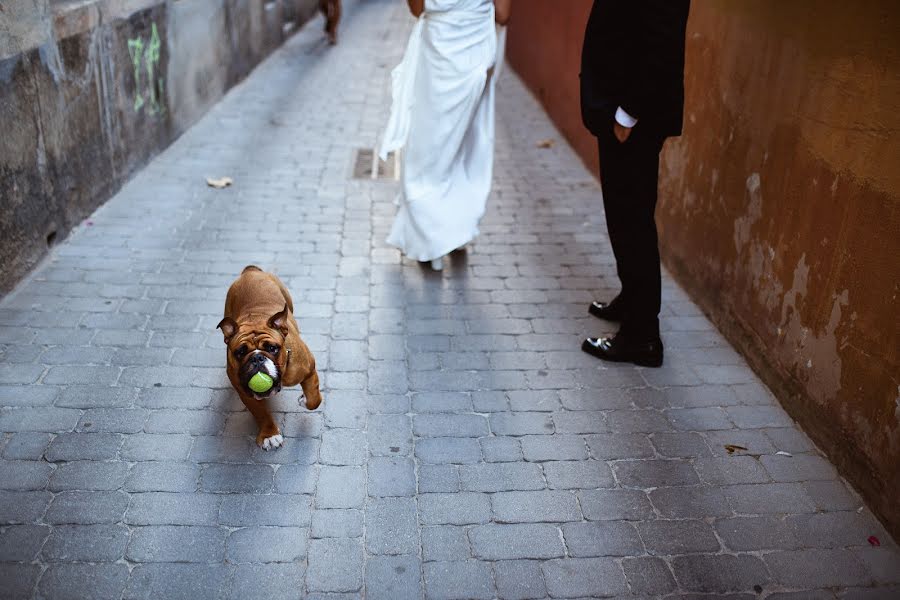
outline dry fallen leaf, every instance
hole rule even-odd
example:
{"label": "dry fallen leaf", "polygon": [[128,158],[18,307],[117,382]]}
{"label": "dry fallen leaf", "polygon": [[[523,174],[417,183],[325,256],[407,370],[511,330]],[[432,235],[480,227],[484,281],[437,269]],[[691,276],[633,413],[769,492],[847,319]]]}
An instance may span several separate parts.
{"label": "dry fallen leaf", "polygon": [[748,449],[742,446],[731,444],[727,444],[723,446],[730,455],[737,451],[747,451]]}
{"label": "dry fallen leaf", "polygon": [[207,178],[206,181],[209,186],[217,189],[221,189],[232,185],[233,181],[231,178],[226,176],[227,177],[215,178]]}
{"label": "dry fallen leaf", "polygon": [[537,143],[537,147],[540,148],[552,148],[555,144],[555,140],[551,139],[546,139]]}

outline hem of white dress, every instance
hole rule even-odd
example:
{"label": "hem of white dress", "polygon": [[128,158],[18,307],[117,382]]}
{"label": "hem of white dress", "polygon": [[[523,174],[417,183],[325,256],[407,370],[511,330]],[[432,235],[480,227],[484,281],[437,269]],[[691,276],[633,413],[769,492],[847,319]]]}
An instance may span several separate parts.
{"label": "hem of white dress", "polygon": [[412,254],[407,251],[402,243],[393,240],[391,236],[386,239],[386,243],[391,246],[398,248],[405,257],[421,262],[429,262],[435,259],[440,258],[461,247],[469,243],[479,235],[480,231],[476,227],[473,232],[467,236],[460,236],[459,241],[451,244],[446,244],[442,247],[443,251],[435,255],[428,253]]}

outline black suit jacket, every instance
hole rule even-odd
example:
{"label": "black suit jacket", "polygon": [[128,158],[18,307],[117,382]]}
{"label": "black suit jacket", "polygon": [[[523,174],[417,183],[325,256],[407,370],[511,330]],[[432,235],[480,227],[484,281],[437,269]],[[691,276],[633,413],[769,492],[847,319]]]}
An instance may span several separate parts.
{"label": "black suit jacket", "polygon": [[587,25],[583,44],[581,72],[581,105],[584,124],[594,135],[611,130],[616,109],[620,106],[639,121],[638,126],[653,130],[663,136],[679,136],[682,130],[684,101],[684,61],[685,33],[690,0],[595,0]]}

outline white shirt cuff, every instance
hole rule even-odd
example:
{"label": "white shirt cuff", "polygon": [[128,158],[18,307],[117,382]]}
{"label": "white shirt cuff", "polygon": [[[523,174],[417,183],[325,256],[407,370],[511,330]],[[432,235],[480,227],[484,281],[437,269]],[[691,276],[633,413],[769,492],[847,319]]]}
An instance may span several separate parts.
{"label": "white shirt cuff", "polygon": [[635,126],[638,120],[630,115],[620,106],[617,110],[615,114],[615,120],[622,126],[627,128],[631,128]]}

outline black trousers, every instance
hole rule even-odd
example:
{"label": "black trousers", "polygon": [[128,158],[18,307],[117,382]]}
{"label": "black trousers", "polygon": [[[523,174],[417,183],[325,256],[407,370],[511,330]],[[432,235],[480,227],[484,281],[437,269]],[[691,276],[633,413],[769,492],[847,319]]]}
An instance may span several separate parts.
{"label": "black trousers", "polygon": [[608,231],[622,288],[619,298],[628,311],[620,332],[643,338],[657,337],[659,333],[659,315],[661,303],[661,286],[660,261],[655,214],[657,198],[659,155],[666,137],[651,130],[641,130],[641,122],[636,125],[628,139],[622,144],[613,134],[613,122],[610,121],[608,133],[598,136],[601,182]]}

